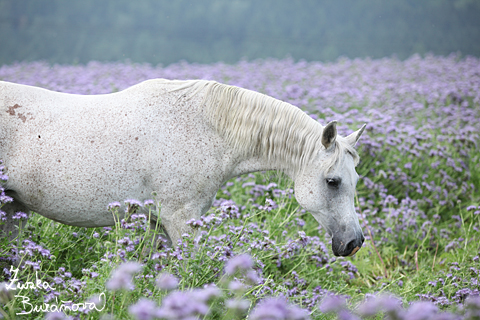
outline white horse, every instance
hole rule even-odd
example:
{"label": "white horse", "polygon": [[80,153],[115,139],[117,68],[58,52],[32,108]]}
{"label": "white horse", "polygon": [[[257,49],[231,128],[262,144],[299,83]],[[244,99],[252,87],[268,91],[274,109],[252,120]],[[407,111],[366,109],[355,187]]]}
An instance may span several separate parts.
{"label": "white horse", "polygon": [[[346,138],[337,136],[336,121],[323,127],[295,106],[256,92],[205,80],[177,81],[158,79],[146,81],[118,93],[90,96],[59,93],[39,88],[0,81],[0,159],[4,160],[6,173],[9,177],[5,187],[6,193],[15,200],[2,208],[10,218],[17,211],[33,211],[55,221],[74,226],[87,227],[109,226],[115,224],[112,214],[106,210],[107,203],[130,198],[141,200],[150,199],[155,192],[162,205],[160,216],[162,225],[173,243],[177,243],[183,233],[190,231],[187,221],[193,218],[197,219],[210,208],[217,191],[227,180],[242,174],[265,170],[282,170],[295,181],[295,197],[302,207],[313,214],[316,219],[333,237],[332,249],[335,255],[347,256],[355,253],[362,245],[364,239],[354,207],[354,191],[358,178],[355,167],[359,159],[354,147],[366,125]],[[15,228],[9,223],[3,226],[5,232]]]}

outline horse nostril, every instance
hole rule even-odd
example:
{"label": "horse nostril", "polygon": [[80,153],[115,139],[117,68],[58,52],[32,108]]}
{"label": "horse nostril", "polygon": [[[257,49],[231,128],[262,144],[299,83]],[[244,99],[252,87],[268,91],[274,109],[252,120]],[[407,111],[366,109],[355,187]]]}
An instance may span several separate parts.
{"label": "horse nostril", "polygon": [[359,239],[355,239],[349,242],[345,247],[345,251],[346,255],[351,256],[353,255],[361,248],[364,241],[364,238],[362,234],[362,237]]}
{"label": "horse nostril", "polygon": [[363,235],[360,238],[357,234],[357,237],[349,238],[351,239],[348,243],[344,244],[339,238],[334,236],[332,240],[332,249],[335,256],[351,256],[355,254],[362,247],[364,238]]}
{"label": "horse nostril", "polygon": [[353,251],[356,246],[355,244],[355,240],[353,240],[349,242],[346,246],[346,252],[349,254]]}

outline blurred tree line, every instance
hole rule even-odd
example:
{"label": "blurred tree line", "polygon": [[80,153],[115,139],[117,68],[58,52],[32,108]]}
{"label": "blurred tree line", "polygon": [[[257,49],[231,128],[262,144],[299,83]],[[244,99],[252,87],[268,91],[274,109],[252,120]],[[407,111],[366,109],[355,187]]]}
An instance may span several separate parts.
{"label": "blurred tree line", "polygon": [[29,60],[44,60],[54,63],[84,63],[92,60],[107,61],[128,60],[142,62],[169,64],[181,60],[204,63],[219,61],[230,63],[243,58],[251,59],[270,57],[282,58],[289,56],[298,59],[327,61],[335,59],[339,56],[378,58],[395,54],[402,59],[416,53],[422,54],[428,52],[443,55],[458,51],[464,54],[480,56],[480,1],[472,0],[285,0],[110,0],[0,0],[0,64]]}

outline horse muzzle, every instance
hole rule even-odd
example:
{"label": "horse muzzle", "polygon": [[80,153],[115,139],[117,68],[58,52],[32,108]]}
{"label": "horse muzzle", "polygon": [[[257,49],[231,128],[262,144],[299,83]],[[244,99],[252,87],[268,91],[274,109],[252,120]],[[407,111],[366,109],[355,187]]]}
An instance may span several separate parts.
{"label": "horse muzzle", "polygon": [[362,246],[365,239],[361,232],[349,237],[344,236],[339,236],[333,235],[332,244],[332,249],[335,256],[353,256]]}

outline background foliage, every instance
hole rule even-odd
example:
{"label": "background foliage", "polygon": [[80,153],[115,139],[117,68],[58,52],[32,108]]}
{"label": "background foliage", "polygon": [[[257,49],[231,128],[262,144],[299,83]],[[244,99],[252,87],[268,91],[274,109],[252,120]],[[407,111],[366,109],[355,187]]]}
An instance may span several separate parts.
{"label": "background foliage", "polygon": [[232,1],[218,0],[191,1],[187,0],[166,1],[162,0],[102,0],[63,1],[59,0],[0,0],[0,65],[20,61],[44,60],[54,63],[85,63],[92,60],[107,61],[130,60],[140,62],[169,64],[181,60],[204,63],[223,61],[228,63],[235,62],[243,58],[252,59],[270,57],[279,58],[290,57],[315,61],[335,60],[338,56],[378,58],[395,54],[403,60],[413,54],[430,52],[441,55],[459,51],[463,54],[480,56],[480,2],[473,0],[408,0],[396,1],[366,0],[360,1],[294,0],[236,0]]}

